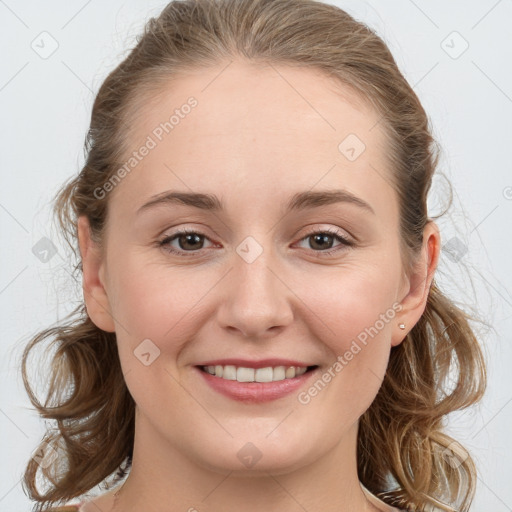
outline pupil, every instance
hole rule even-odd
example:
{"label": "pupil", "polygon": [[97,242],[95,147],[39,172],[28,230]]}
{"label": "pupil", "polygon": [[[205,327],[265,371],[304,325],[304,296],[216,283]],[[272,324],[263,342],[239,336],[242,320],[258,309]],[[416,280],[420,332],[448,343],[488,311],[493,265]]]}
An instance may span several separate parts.
{"label": "pupil", "polygon": [[[200,243],[200,236],[196,234],[185,234],[187,235],[182,235],[180,238],[180,245],[182,249],[185,249],[184,245],[186,245],[187,244],[189,239],[194,238],[196,243]],[[196,249],[198,247],[192,247],[192,249]],[[183,241],[185,241],[185,244],[182,244]],[[195,242],[192,242],[192,246],[193,244]]]}
{"label": "pupil", "polygon": [[[316,244],[318,239],[320,240],[320,244],[322,244],[322,240],[323,242],[327,241],[325,240],[331,237],[331,235],[325,234],[316,234],[318,235],[313,235],[314,243]],[[321,249],[327,247],[323,246],[325,247],[320,247]],[[329,247],[328,247],[326,248],[331,248]],[[330,245],[329,243],[328,245]]]}

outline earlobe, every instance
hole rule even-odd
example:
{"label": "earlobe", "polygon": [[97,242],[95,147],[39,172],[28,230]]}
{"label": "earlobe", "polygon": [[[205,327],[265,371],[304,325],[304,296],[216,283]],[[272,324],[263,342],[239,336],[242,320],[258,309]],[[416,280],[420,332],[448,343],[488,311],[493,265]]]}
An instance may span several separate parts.
{"label": "earlobe", "polygon": [[[408,279],[409,285],[405,295],[401,301],[402,309],[397,319],[395,331],[392,337],[392,346],[396,346],[402,342],[407,334],[420,319],[425,310],[430,289],[435,272],[438,264],[441,244],[439,229],[435,222],[429,221],[425,227],[423,237],[423,244],[420,255],[411,274]],[[405,329],[400,327],[401,324],[405,325]]]}
{"label": "earlobe", "polygon": [[99,328],[107,332],[115,332],[115,326],[111,312],[108,296],[103,284],[103,279],[104,261],[100,250],[96,243],[91,239],[89,222],[87,216],[80,216],[78,220],[78,230],[79,247],[82,261],[83,279],[82,285],[87,312],[94,324]]}

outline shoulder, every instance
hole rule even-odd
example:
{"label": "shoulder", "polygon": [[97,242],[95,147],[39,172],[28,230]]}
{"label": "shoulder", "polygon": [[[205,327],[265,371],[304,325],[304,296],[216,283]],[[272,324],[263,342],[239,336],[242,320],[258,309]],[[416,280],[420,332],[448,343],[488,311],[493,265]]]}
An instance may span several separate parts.
{"label": "shoulder", "polygon": [[110,490],[103,494],[87,499],[83,499],[78,503],[51,508],[48,512],[95,512],[111,510],[114,504],[114,500],[115,494],[119,487]]}
{"label": "shoulder", "polygon": [[75,505],[69,505],[51,508],[48,512],[78,512],[81,505],[82,504],[77,504]]}
{"label": "shoulder", "polygon": [[407,511],[392,506],[387,504],[375,495],[370,492],[361,482],[359,482],[361,487],[367,498],[369,502],[377,508],[381,512],[405,512]]}

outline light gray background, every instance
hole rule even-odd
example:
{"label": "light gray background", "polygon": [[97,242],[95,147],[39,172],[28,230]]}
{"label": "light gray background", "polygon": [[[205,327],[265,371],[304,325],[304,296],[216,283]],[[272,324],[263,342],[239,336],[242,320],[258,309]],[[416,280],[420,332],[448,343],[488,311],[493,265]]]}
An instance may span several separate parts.
{"label": "light gray background", "polygon": [[[480,407],[450,416],[448,428],[474,456],[479,467],[477,495],[473,511],[512,511],[512,443],[510,434],[512,422],[512,281],[511,272],[512,168],[510,152],[512,139],[512,22],[511,0],[454,0],[338,1],[335,3],[374,28],[388,43],[406,77],[414,87],[431,118],[435,133],[444,150],[439,169],[452,181],[455,191],[454,208],[439,222],[444,243],[456,238],[459,247],[468,248],[464,256],[444,248],[438,274],[439,282],[455,300],[478,312],[493,328],[478,328],[489,364],[489,390]],[[51,224],[49,202],[60,184],[78,171],[84,159],[82,149],[93,98],[106,74],[125,56],[147,17],[158,13],[166,2],[148,1],[0,1],[0,31],[2,54],[0,73],[0,96],[2,133],[0,205],[1,246],[0,255],[0,305],[2,328],[0,371],[0,430],[1,434],[0,511],[29,511],[31,506],[19,483],[26,463],[43,433],[44,422],[30,409],[19,372],[19,355],[31,335],[64,317],[80,294],[69,279],[69,257]],[[442,178],[436,178],[430,202],[432,215],[439,211],[447,192]],[[45,236],[52,240],[58,252],[45,262],[43,253],[31,250]],[[39,54],[52,49],[52,43],[59,46],[51,56]]]}

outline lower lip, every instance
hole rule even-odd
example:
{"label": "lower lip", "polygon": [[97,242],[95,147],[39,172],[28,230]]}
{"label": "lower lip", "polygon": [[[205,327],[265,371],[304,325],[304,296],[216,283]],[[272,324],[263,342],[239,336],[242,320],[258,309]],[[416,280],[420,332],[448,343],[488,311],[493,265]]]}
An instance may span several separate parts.
{"label": "lower lip", "polygon": [[239,382],[236,380],[229,380],[214,376],[204,371],[197,367],[195,367],[205,381],[210,386],[216,391],[232,399],[250,403],[261,403],[279,399],[297,391],[307,382],[318,369],[318,368],[313,369],[299,376],[290,379],[286,379],[279,381],[265,383],[253,382]]}

